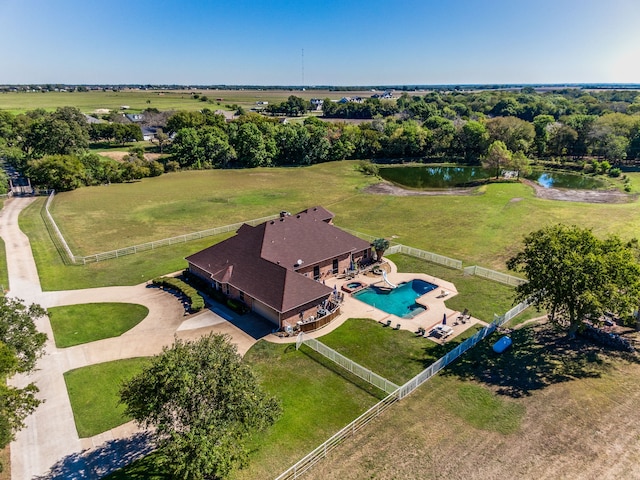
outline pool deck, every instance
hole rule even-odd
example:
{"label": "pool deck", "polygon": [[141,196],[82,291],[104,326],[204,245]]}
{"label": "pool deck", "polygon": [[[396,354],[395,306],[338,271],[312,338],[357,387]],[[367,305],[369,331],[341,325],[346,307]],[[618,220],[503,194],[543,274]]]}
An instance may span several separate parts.
{"label": "pool deck", "polygon": [[[426,311],[419,314],[412,318],[403,318],[390,314],[358,300],[349,294],[345,293],[340,315],[329,324],[313,332],[305,333],[309,337],[318,338],[334,330],[350,318],[369,318],[383,324],[391,320],[390,328],[394,328],[399,324],[401,329],[416,332],[421,328],[428,332],[434,327],[441,323],[445,314],[447,319],[446,324],[452,327],[454,331],[444,342],[449,340],[475,325],[488,325],[484,322],[472,317],[463,324],[455,321],[462,312],[446,308],[445,301],[458,293],[454,284],[427,274],[417,273],[398,273],[396,265],[392,262],[385,259],[390,268],[386,278],[395,285],[415,279],[420,279],[434,284],[439,287],[418,298],[416,302],[426,307]],[[368,285],[385,285],[382,276],[369,273],[357,275],[353,278],[345,279],[332,278],[327,280],[327,285],[340,291],[343,284],[359,281]],[[288,343],[295,341],[295,337],[278,337],[270,334],[266,340],[276,343]],[[428,336],[428,340],[440,343],[444,341],[436,337]],[[442,296],[442,291],[446,292],[446,296]]]}

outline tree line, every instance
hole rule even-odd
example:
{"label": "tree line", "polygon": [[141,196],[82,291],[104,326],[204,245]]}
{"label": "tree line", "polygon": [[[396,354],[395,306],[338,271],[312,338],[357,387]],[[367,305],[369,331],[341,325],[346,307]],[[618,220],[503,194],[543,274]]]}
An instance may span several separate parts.
{"label": "tree line", "polygon": [[[487,163],[499,170],[500,165],[508,165],[519,171],[533,158],[561,163],[572,162],[593,172],[632,163],[640,159],[640,95],[634,91],[589,92],[573,89],[540,93],[526,87],[520,91],[432,92],[421,95],[402,94],[395,102],[374,98],[339,104],[326,99],[323,106],[325,117],[347,110],[372,118],[357,124],[346,122],[326,122],[314,116],[285,124],[275,117],[246,112],[228,123],[224,117],[207,108],[197,111],[179,111],[163,116],[164,128],[157,143],[167,155],[161,163],[146,161],[139,147],[119,162],[87,152],[90,142],[120,144],[142,139],[139,125],[113,122],[89,124],[77,108],[65,107],[52,112],[37,110],[18,115],[0,111],[0,154],[40,185],[61,190],[102,183],[128,181],[179,169],[242,168],[263,166],[306,165],[345,159],[372,159],[381,161],[412,160],[448,161],[473,165]],[[284,103],[269,105],[269,114],[285,113],[292,116],[302,115],[309,102],[291,95]]]}
{"label": "tree line", "polygon": [[145,177],[159,175],[164,172],[164,166],[158,162],[145,160],[143,147],[133,147],[121,162],[90,152],[89,148],[90,142],[98,142],[122,144],[143,140],[142,133],[139,125],[118,123],[114,122],[89,124],[86,117],[76,107],[63,107],[50,112],[40,109],[29,111],[24,114],[14,115],[5,111],[0,112],[0,157],[12,164],[24,175],[30,177],[35,185],[60,191],[71,190],[84,185],[96,185],[108,183],[129,181]]}

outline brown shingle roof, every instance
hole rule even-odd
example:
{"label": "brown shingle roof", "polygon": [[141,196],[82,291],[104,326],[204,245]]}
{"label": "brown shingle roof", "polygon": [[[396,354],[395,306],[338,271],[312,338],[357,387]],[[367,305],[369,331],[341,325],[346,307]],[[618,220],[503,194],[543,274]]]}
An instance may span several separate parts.
{"label": "brown shingle roof", "polygon": [[237,231],[237,235],[186,258],[188,262],[211,274],[211,278],[223,283],[228,283],[256,299],[281,312],[285,312],[303,304],[324,298],[332,292],[331,288],[295,272],[297,260],[303,260],[303,266],[369,248],[369,243],[351,235],[326,222],[334,216],[320,206],[297,214],[261,224],[255,227],[245,224]]}

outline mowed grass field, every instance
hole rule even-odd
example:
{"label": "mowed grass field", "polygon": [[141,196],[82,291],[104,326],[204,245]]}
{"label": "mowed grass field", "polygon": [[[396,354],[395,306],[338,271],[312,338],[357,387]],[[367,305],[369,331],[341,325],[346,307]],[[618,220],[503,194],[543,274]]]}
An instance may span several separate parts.
{"label": "mowed grass field", "polygon": [[[505,261],[520,247],[523,236],[535,229],[558,222],[592,228],[597,235],[617,234],[626,239],[636,236],[640,226],[640,208],[637,202],[607,205],[537,199],[532,189],[524,184],[493,184],[480,188],[475,195],[448,196],[391,196],[365,193],[364,187],[379,180],[356,172],[357,162],[344,161],[299,168],[263,168],[247,170],[231,170],[193,171],[169,174],[135,183],[86,188],[57,195],[53,205],[53,214],[74,253],[86,255],[246,220],[287,210],[293,212],[316,205],[323,205],[336,214],[335,223],[371,235],[390,238],[394,241],[460,259],[467,265],[476,264],[505,271]],[[630,177],[637,183],[640,174],[631,172]]]}
{"label": "mowed grass field", "polygon": [[[15,113],[21,113],[38,108],[49,110],[71,105],[88,114],[100,109],[118,110],[125,105],[130,107],[127,111],[136,113],[148,108],[156,108],[161,111],[176,110],[227,109],[227,105],[238,105],[248,109],[256,105],[259,100],[271,103],[279,103],[285,101],[291,94],[309,100],[313,98],[329,98],[337,100],[345,96],[356,96],[369,97],[373,92],[333,92],[326,90],[215,90],[192,89],[194,90],[137,90],[74,92],[52,92],[38,93],[34,92],[22,93],[14,92],[0,93],[0,110],[6,110]],[[205,102],[192,97],[191,92],[206,96],[209,101]]]}

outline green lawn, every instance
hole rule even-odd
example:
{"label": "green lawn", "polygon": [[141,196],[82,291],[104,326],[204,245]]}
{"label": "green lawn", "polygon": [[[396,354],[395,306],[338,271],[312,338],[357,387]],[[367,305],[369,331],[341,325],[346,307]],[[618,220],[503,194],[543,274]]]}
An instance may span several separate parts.
{"label": "green lawn", "polygon": [[[467,265],[476,264],[502,271],[506,270],[505,261],[520,248],[523,236],[534,229],[558,222],[571,223],[593,228],[597,235],[615,233],[624,238],[633,238],[640,227],[637,203],[608,205],[542,200],[535,198],[530,188],[520,184],[493,184],[481,188],[475,196],[418,196],[398,197],[363,193],[362,189],[376,179],[355,172],[355,162],[335,162],[300,168],[264,168],[241,170],[190,171],[170,174],[130,184],[115,184],[108,187],[90,187],[59,194],[54,201],[53,214],[75,254],[91,254],[272,214],[281,210],[296,211],[320,203],[336,214],[336,224],[376,236],[395,237],[394,241],[460,259]],[[640,174],[628,174],[635,182]]]}
{"label": "green lawn", "polygon": [[19,221],[20,228],[29,236],[42,287],[44,291],[87,288],[116,285],[135,285],[168,273],[181,270],[187,267],[185,257],[222,240],[231,234],[225,234],[215,237],[209,237],[186,243],[181,243],[113,260],[83,265],[66,265],[64,253],[58,251],[41,217],[41,209],[44,204],[44,199],[39,199],[20,213]]}
{"label": "green lawn", "polygon": [[112,337],[118,336],[132,328],[144,319],[148,313],[148,308],[140,304],[117,303],[92,303],[48,308],[48,313],[54,335],[55,343],[58,348],[63,348]]}
{"label": "green lawn", "polygon": [[[345,372],[336,373],[333,365],[325,366],[322,358],[315,360],[312,356],[296,350],[294,344],[284,345],[260,341],[250,349],[244,358],[252,366],[264,388],[281,400],[283,413],[279,420],[266,431],[255,434],[249,441],[250,461],[246,469],[234,473],[233,479],[256,479],[273,478],[295,461],[339,430],[377,402],[381,395],[371,395],[359,380]],[[154,469],[151,461],[137,462],[108,478],[115,479],[126,478],[155,479],[163,478]]]}
{"label": "green lawn", "polygon": [[[468,308],[473,317],[489,322],[493,321],[495,314],[502,315],[513,307],[515,293],[512,287],[476,276],[464,275],[463,271],[449,268],[403,254],[394,254],[387,257],[397,265],[399,271],[408,272],[425,273],[454,283],[459,293],[449,299],[444,303],[451,309],[461,311]],[[520,322],[543,315],[533,308],[529,308],[515,318]]]}
{"label": "green lawn", "polygon": [[130,420],[124,416],[124,406],[119,404],[119,389],[122,382],[140,372],[148,362],[147,358],[141,357],[98,364],[68,371],[64,375],[78,433],[81,438],[87,438],[109,430]]}
{"label": "green lawn", "polygon": [[368,319],[349,319],[342,325],[330,333],[318,339],[323,343],[368,369],[401,386],[467,338],[476,333],[480,329],[474,327],[441,345],[406,330],[395,330],[383,327],[378,322]]}

